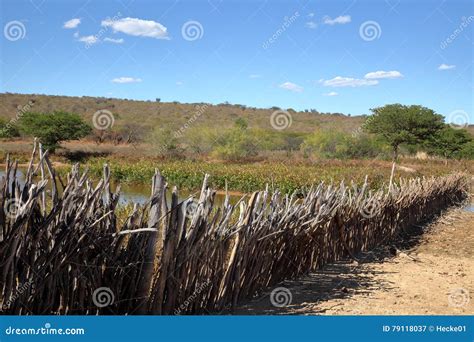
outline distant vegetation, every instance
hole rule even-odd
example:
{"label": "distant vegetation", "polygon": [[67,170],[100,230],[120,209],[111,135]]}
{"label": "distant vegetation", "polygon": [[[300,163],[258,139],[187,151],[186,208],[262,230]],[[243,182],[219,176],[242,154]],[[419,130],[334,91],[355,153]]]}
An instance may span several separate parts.
{"label": "distant vegetation", "polygon": [[38,138],[45,148],[53,152],[59,147],[60,142],[71,140],[75,140],[83,138],[92,132],[91,126],[84,122],[80,115],[58,111],[57,112],[47,113],[25,112],[18,122],[18,125],[20,132],[27,136]]}
{"label": "distant vegetation", "polygon": [[[408,106],[399,104],[392,104],[373,109],[371,116],[350,117],[338,113],[332,114],[320,113],[313,109],[299,112],[289,109],[285,112],[290,119],[282,130],[272,127],[271,116],[280,108],[259,109],[225,103],[220,105],[167,103],[159,101],[152,102],[83,97],[79,98],[51,96],[0,94],[4,106],[0,107],[0,138],[10,139],[16,137],[38,137],[45,146],[53,152],[64,141],[85,138],[100,145],[105,143],[122,144],[148,144],[157,156],[165,158],[194,158],[230,161],[253,161],[271,158],[276,155],[299,159],[386,159],[397,158],[400,153],[405,155],[422,152],[445,159],[474,159],[474,140],[468,130],[446,125],[442,116],[428,108],[417,105]],[[92,116],[98,111],[110,112],[113,116],[110,127],[104,129],[94,128]],[[5,112],[5,108],[11,108],[11,112]]]}

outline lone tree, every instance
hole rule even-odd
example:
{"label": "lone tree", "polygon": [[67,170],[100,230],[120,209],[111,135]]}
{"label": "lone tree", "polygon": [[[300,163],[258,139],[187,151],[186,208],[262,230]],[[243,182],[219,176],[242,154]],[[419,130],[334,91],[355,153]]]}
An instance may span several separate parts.
{"label": "lone tree", "polygon": [[419,105],[412,105],[408,106],[400,104],[391,104],[381,107],[371,109],[373,115],[367,118],[364,127],[367,131],[381,136],[392,147],[393,153],[393,159],[396,160],[398,156],[399,146],[404,143],[409,144],[421,144],[432,139],[434,135],[444,127],[444,121],[442,116],[430,109]]}
{"label": "lone tree", "polygon": [[52,152],[58,147],[60,142],[65,141],[79,139],[84,137],[89,134],[92,130],[91,126],[84,122],[80,116],[76,114],[59,111],[51,113],[44,113],[28,112],[24,114],[19,122],[20,131],[27,135],[37,137],[44,147]]}

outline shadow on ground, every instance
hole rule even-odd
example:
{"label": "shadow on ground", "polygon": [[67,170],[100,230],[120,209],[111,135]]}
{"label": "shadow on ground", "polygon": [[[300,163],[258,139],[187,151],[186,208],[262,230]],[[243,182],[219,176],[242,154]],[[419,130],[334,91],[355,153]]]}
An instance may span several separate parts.
{"label": "shadow on ground", "polygon": [[[261,295],[236,307],[232,310],[227,310],[222,314],[245,315],[288,315],[301,314],[306,308],[311,307],[311,314],[323,314],[327,311],[342,304],[337,304],[331,307],[322,308],[317,304],[334,299],[342,299],[361,294],[369,297],[374,290],[389,291],[394,288],[394,284],[382,279],[385,277],[376,277],[381,274],[366,266],[372,263],[381,263],[389,261],[398,255],[403,255],[410,259],[409,253],[419,245],[424,233],[428,228],[431,221],[422,226],[415,226],[408,232],[403,232],[395,239],[388,244],[367,252],[361,252],[355,256],[357,260],[349,259],[340,261],[327,265],[318,271],[302,277],[297,280],[289,280],[280,283]],[[277,304],[285,304],[280,307],[273,305],[272,301]],[[279,297],[276,292],[280,292]]]}

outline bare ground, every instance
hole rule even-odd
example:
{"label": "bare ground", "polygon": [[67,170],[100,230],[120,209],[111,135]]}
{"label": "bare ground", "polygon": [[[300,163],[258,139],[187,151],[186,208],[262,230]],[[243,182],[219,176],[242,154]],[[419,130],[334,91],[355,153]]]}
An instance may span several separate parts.
{"label": "bare ground", "polygon": [[[329,265],[320,271],[295,281],[288,281],[275,286],[287,288],[291,293],[291,304],[281,307],[276,307],[271,304],[271,291],[233,310],[233,314],[285,314],[316,315],[474,315],[474,225],[474,213],[455,208],[427,227],[420,227],[413,233],[388,246],[358,256],[358,261],[348,260]],[[288,302],[289,294],[283,294],[278,303]]]}

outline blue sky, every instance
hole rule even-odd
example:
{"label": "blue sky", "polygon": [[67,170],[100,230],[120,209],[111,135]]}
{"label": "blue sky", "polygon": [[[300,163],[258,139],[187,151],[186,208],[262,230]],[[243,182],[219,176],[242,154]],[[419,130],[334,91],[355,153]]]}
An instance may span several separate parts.
{"label": "blue sky", "polygon": [[368,113],[370,108],[390,103],[421,104],[447,116],[454,111],[464,111],[473,123],[473,81],[474,13],[472,1],[240,1],[115,1],[3,0],[0,14],[3,34],[1,38],[1,92],[33,93],[78,96],[98,96],[150,100],[221,103],[225,101],[259,107],[275,106],[298,109],[313,108],[325,112],[340,112],[354,115]]}

